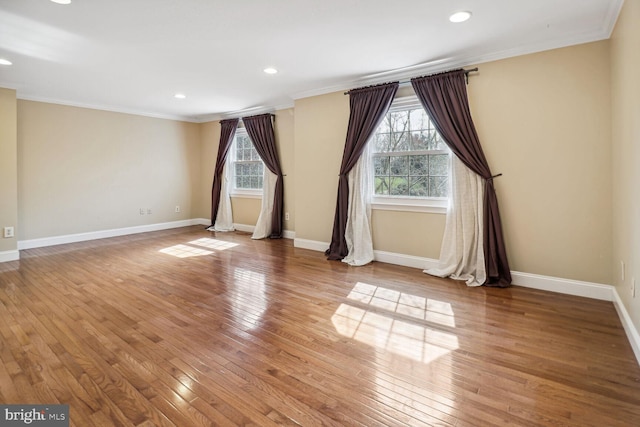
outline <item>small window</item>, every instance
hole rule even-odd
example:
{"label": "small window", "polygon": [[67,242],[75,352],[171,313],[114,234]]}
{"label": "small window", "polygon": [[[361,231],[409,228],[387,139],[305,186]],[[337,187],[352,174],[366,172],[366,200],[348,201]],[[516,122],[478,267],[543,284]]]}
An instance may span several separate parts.
{"label": "small window", "polygon": [[261,195],[263,186],[263,175],[264,165],[253,144],[245,129],[239,127],[235,134],[229,156],[231,165],[233,186],[232,195],[241,196]]}
{"label": "small window", "polygon": [[446,207],[449,189],[450,167],[450,151],[436,129],[426,112],[415,97],[396,100],[376,131],[371,141],[374,206],[376,203],[400,205]]}

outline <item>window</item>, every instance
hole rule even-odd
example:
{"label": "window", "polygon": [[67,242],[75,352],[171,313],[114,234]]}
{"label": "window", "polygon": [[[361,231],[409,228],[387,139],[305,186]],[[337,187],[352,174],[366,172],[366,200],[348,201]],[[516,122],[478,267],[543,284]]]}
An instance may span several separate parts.
{"label": "window", "polygon": [[371,142],[373,182],[374,208],[382,209],[391,205],[402,205],[446,208],[449,187],[450,165],[450,151],[439,134],[426,112],[415,97],[409,97],[396,100],[378,128]]}
{"label": "window", "polygon": [[263,173],[264,165],[254,146],[245,129],[238,128],[234,137],[229,157],[231,164],[233,188],[232,189],[232,195],[239,196],[261,196],[263,185]]}

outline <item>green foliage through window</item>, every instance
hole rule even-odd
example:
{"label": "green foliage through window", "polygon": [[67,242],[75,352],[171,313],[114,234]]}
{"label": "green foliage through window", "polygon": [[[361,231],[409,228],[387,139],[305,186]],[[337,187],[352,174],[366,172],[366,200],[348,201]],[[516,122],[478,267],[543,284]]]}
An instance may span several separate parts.
{"label": "green foliage through window", "polygon": [[234,189],[251,190],[262,190],[263,186],[263,171],[264,165],[251,140],[245,131],[238,129],[234,138],[232,150],[233,176]]}
{"label": "green foliage through window", "polygon": [[389,112],[376,131],[373,142],[373,162],[375,195],[382,196],[423,197],[442,198],[448,197],[449,171],[449,150],[423,108],[411,108],[409,109]]}

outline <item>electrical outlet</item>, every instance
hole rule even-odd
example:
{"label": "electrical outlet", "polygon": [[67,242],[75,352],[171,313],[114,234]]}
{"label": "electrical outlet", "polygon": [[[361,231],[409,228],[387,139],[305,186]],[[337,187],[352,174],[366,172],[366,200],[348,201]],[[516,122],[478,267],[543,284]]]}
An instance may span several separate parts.
{"label": "electrical outlet", "polygon": [[4,235],[3,233],[4,238],[13,238],[14,236],[14,228],[12,227],[4,227]]}
{"label": "electrical outlet", "polygon": [[141,215],[145,215],[145,210],[142,208],[139,209],[139,214]]}
{"label": "electrical outlet", "polygon": [[290,217],[289,212],[286,212],[285,215],[285,219],[286,221],[290,220]]}
{"label": "electrical outlet", "polygon": [[180,213],[181,211],[180,206],[178,205],[175,206],[175,211],[176,213]]}
{"label": "electrical outlet", "polygon": [[147,215],[151,215],[152,214],[152,210],[151,208],[147,208]]}

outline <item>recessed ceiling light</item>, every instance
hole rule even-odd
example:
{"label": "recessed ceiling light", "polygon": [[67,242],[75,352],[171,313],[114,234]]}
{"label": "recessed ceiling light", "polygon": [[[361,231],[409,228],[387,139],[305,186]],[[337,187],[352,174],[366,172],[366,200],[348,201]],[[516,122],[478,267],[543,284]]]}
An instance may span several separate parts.
{"label": "recessed ceiling light", "polygon": [[66,5],[71,3],[72,0],[50,0],[55,3],[60,4]]}
{"label": "recessed ceiling light", "polygon": [[268,74],[275,74],[279,71],[277,69],[270,67],[269,68],[265,68],[263,71]]}
{"label": "recessed ceiling light", "polygon": [[449,17],[449,20],[454,23],[459,23],[467,21],[471,16],[471,12],[465,11],[461,11],[453,14]]}
{"label": "recessed ceiling light", "polygon": [[4,58],[0,58],[0,65],[12,65],[12,62]]}
{"label": "recessed ceiling light", "polygon": [[175,98],[180,99],[185,99],[186,97],[186,95],[182,93],[176,93],[174,96]]}

